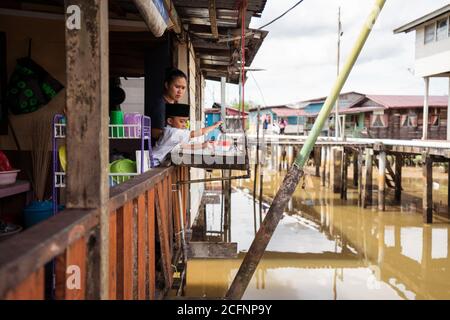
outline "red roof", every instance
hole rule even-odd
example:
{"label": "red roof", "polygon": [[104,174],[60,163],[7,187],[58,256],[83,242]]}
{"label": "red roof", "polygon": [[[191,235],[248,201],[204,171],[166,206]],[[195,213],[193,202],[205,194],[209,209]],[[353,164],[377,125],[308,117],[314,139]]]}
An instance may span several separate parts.
{"label": "red roof", "polygon": [[[424,96],[419,96],[397,95],[367,95],[367,98],[387,108],[422,108],[424,104]],[[448,103],[448,96],[429,96],[429,107],[447,107]]]}

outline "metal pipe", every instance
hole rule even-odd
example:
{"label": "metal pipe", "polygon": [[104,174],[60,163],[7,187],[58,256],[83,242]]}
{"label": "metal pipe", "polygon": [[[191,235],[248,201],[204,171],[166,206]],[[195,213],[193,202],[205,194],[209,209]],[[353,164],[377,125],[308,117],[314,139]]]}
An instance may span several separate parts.
{"label": "metal pipe", "polygon": [[339,76],[318,117],[311,131],[294,164],[288,172],[270,207],[268,212],[237,273],[226,295],[227,298],[236,299],[241,299],[275,230],[284,213],[285,208],[297,186],[300,179],[304,174],[303,168],[326,121],[338,96],[348,77],[355,63],[386,0],[376,0],[375,4],[367,21],[364,25],[361,33],[356,43],[348,60]]}
{"label": "metal pipe", "polygon": [[223,178],[218,178],[202,179],[190,180],[186,180],[178,181],[177,184],[184,184],[199,183],[210,182],[225,181],[243,179],[247,179],[251,178],[251,176],[249,170],[248,170],[246,175],[239,176],[235,176]]}
{"label": "metal pipe", "polygon": [[185,236],[185,232],[184,227],[185,229],[185,224],[183,212],[183,206],[182,195],[181,186],[177,184],[178,194],[179,209],[180,227],[181,238],[183,249],[184,262],[187,262],[187,248]]}
{"label": "metal pipe", "polygon": [[137,9],[140,13],[144,21],[148,27],[155,37],[161,37],[164,33],[167,27],[167,26],[161,15],[153,2],[154,1],[142,0],[133,0]]}

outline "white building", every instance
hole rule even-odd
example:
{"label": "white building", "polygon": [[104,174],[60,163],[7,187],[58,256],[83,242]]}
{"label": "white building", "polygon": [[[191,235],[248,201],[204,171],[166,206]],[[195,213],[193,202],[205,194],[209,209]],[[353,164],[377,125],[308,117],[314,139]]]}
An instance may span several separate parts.
{"label": "white building", "polygon": [[[429,82],[430,78],[435,77],[449,77],[449,110],[450,108],[450,4],[441,8],[415,20],[395,30],[394,33],[407,33],[412,31],[416,31],[415,66],[415,71],[416,75],[424,78],[425,84],[424,116],[423,135],[423,139],[427,139],[428,125],[429,121],[428,112]],[[450,132],[449,117],[450,113],[448,110],[447,115],[447,140],[450,140]]]}

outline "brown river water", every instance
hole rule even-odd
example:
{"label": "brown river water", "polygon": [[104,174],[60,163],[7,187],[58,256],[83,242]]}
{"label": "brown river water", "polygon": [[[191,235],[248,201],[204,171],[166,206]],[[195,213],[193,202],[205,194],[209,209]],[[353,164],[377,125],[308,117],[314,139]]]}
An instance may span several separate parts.
{"label": "brown river water", "polygon": [[[320,179],[307,175],[305,181],[305,189],[297,188],[273,236],[243,299],[450,299],[450,256],[449,249],[450,235],[447,211],[447,174],[442,174],[439,168],[434,168],[433,200],[436,204],[434,222],[431,226],[423,224],[421,213],[422,183],[420,176],[420,168],[404,168],[402,203],[396,205],[391,200],[393,192],[388,189],[387,208],[384,213],[376,210],[376,190],[373,195],[374,207],[364,209],[357,206],[357,190],[349,186],[348,200],[340,200],[339,195],[331,192],[329,188],[320,186]],[[219,298],[224,296],[240,265],[243,256],[254,238],[253,191],[253,180],[235,181],[232,195],[231,242],[238,242],[239,259],[195,259],[188,262],[185,295],[189,297]],[[271,199],[279,188],[285,173],[268,167],[264,171],[264,210],[268,208]],[[220,230],[221,212],[219,204],[207,204],[207,229],[214,232]]]}

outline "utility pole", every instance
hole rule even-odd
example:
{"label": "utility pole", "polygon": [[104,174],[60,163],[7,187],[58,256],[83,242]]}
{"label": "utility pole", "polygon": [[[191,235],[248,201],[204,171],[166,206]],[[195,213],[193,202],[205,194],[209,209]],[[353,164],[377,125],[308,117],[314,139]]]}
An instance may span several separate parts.
{"label": "utility pole", "polygon": [[[341,10],[339,6],[338,13],[338,31],[337,52],[337,76],[339,76],[340,70],[340,44],[342,32],[341,17]],[[335,110],[335,135],[337,141],[339,137],[339,127],[340,129],[339,122],[339,96],[336,101]]]}

